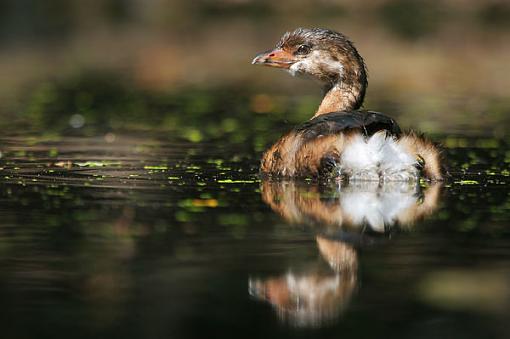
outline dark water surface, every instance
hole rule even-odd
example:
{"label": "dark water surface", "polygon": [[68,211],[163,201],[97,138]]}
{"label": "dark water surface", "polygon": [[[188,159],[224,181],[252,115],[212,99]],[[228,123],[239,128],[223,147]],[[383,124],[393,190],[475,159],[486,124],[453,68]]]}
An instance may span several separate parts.
{"label": "dark water surface", "polygon": [[452,177],[445,184],[428,184],[318,183],[313,181],[281,182],[261,181],[257,175],[259,155],[237,145],[177,142],[170,140],[150,140],[109,134],[102,138],[50,138],[46,140],[23,137],[3,138],[0,142],[0,294],[0,325],[3,338],[115,338],[284,338],[288,337],[339,338],[509,338],[510,297],[510,147],[502,140],[478,138],[440,138],[447,147]]}

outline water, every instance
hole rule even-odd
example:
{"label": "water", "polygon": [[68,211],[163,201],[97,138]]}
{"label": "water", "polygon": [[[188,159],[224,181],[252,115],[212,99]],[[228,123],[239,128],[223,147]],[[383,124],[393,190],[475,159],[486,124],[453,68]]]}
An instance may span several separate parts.
{"label": "water", "polygon": [[443,184],[393,185],[322,183],[311,181],[261,181],[257,174],[259,153],[245,150],[241,144],[197,143],[109,134],[101,137],[65,137],[42,139],[20,136],[1,139],[0,180],[0,296],[3,305],[0,318],[3,338],[107,337],[144,338],[262,337],[369,338],[380,336],[396,338],[467,337],[507,338],[510,334],[506,321],[510,304],[510,214],[508,145],[501,139],[442,137],[452,170],[450,179]]}
{"label": "water", "polygon": [[[510,44],[510,5],[502,1],[355,1],[269,1],[157,1],[129,0],[63,1],[3,0],[0,4],[0,278],[0,338],[296,338],[509,338],[507,320],[510,308],[509,230],[510,127]],[[326,27],[346,34],[353,40],[367,64],[370,77],[364,108],[383,112],[396,119],[403,129],[413,128],[444,144],[452,175],[441,185],[383,185],[304,181],[264,182],[257,176],[260,153],[292,126],[308,120],[321,102],[321,90],[316,84],[250,64],[255,54],[272,46],[284,32],[299,27]]]}

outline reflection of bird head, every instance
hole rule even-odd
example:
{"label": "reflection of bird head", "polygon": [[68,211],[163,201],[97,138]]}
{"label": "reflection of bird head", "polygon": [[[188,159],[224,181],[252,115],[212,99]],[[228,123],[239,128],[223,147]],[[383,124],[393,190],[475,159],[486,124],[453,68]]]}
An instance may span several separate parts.
{"label": "reflection of bird head", "polygon": [[252,63],[285,69],[294,75],[307,75],[324,83],[330,88],[334,85],[341,82],[345,85],[350,86],[357,94],[351,103],[351,109],[358,109],[363,102],[367,81],[365,64],[350,40],[342,34],[330,30],[317,28],[311,29],[298,28],[292,32],[288,32],[284,34],[274,49],[261,53],[254,58]]}
{"label": "reflection of bird head", "polygon": [[357,285],[357,276],[358,262],[356,250],[350,245],[339,241],[335,241],[317,236],[317,244],[321,254],[335,272],[329,273],[320,273],[315,269],[301,273],[290,272],[282,276],[263,279],[249,279],[249,293],[255,298],[269,302],[278,312],[281,319],[299,327],[317,326],[333,320],[346,308]]}
{"label": "reflection of bird head", "polygon": [[289,273],[284,276],[266,279],[267,280],[254,279],[250,279],[249,284],[249,291],[251,295],[258,299],[265,300],[274,306],[282,320],[290,322],[292,325],[300,327],[310,327],[319,326],[335,319],[346,307],[356,286],[356,279],[354,275],[346,274],[323,275],[315,274],[300,274]]}

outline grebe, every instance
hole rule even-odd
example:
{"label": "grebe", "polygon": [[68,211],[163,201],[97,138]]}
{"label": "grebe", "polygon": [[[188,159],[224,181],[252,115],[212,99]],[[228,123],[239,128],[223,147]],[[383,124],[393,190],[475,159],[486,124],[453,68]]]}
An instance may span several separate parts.
{"label": "grebe", "polygon": [[433,143],[413,133],[402,133],[397,123],[392,119],[380,113],[360,110],[368,83],[365,63],[351,41],[345,35],[329,30],[316,28],[312,29],[299,28],[294,31],[285,33],[274,49],[257,55],[251,63],[286,69],[293,75],[307,75],[318,80],[323,84],[325,94],[321,104],[312,119],[297,127],[278,141],[264,153],[261,163],[261,173],[273,176],[293,177],[316,176],[339,176],[354,180],[385,181],[414,181],[422,177],[432,180],[442,180],[439,151]]}

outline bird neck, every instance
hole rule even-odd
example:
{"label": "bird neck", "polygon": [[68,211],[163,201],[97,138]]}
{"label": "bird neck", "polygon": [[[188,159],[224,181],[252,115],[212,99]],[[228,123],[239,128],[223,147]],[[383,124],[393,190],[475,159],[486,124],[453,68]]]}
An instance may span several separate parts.
{"label": "bird neck", "polygon": [[362,61],[357,65],[353,65],[349,68],[344,68],[343,73],[339,76],[337,81],[328,83],[324,89],[325,95],[314,117],[327,113],[343,111],[350,111],[358,109],[362,106],[367,85],[366,71]]}

